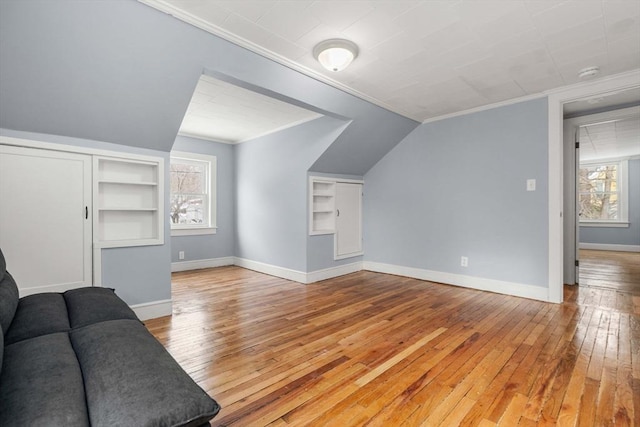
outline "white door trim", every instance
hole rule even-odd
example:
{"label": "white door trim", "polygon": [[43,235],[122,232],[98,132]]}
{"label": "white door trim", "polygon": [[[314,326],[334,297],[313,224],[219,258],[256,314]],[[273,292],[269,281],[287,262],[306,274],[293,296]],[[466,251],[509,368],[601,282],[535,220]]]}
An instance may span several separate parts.
{"label": "white door trim", "polygon": [[640,69],[590,82],[570,86],[561,91],[552,92],[548,97],[548,171],[549,175],[548,208],[549,232],[548,239],[549,248],[548,271],[549,301],[559,303],[563,301],[563,210],[563,107],[565,103],[581,99],[590,96],[609,93],[609,92],[640,87]]}

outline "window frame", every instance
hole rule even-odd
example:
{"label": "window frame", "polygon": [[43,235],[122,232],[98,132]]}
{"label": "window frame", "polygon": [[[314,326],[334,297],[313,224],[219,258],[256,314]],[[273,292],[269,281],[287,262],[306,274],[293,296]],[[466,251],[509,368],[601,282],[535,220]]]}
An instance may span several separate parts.
{"label": "window frame", "polygon": [[[628,188],[629,184],[628,177],[628,158],[619,159],[610,159],[590,160],[578,163],[581,170],[584,167],[611,165],[617,165],[617,178],[616,185],[618,189],[618,210],[619,214],[617,219],[610,219],[600,220],[588,219],[584,220],[579,216],[579,225],[582,227],[629,227],[628,212]],[[579,183],[577,180],[577,196],[579,200],[581,192],[579,190]]]}
{"label": "window frame", "polygon": [[171,231],[171,236],[205,235],[217,233],[217,217],[216,213],[217,201],[217,156],[178,151],[171,151],[170,154],[168,175],[169,177],[169,204],[172,198],[171,183],[171,164],[174,159],[178,161],[205,163],[207,170],[207,178],[206,182],[207,188],[207,202],[208,223],[201,225],[173,224],[170,219],[171,211],[169,208],[169,220]]}

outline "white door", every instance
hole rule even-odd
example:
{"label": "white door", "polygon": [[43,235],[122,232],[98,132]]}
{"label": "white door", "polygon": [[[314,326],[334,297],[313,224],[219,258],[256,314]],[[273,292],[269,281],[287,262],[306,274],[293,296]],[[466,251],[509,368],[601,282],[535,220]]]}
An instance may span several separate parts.
{"label": "white door", "polygon": [[335,259],[339,259],[362,255],[362,184],[337,182],[336,187],[336,224],[335,247]]}
{"label": "white door", "polygon": [[7,268],[17,282],[21,296],[42,292],[57,292],[92,284],[91,229],[91,156],[36,149],[0,145],[0,246],[6,258]]}

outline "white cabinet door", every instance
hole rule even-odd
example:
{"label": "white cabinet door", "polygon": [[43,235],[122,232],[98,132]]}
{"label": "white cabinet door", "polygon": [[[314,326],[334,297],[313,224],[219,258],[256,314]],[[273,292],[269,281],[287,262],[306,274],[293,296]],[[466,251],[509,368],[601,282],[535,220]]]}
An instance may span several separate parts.
{"label": "white cabinet door", "polygon": [[0,145],[0,245],[7,261],[8,270],[15,278],[22,296],[42,292],[56,292],[92,284],[91,217],[91,156],[45,150]]}
{"label": "white cabinet door", "polygon": [[335,259],[339,259],[362,255],[362,184],[337,182],[336,187],[336,225],[335,246]]}

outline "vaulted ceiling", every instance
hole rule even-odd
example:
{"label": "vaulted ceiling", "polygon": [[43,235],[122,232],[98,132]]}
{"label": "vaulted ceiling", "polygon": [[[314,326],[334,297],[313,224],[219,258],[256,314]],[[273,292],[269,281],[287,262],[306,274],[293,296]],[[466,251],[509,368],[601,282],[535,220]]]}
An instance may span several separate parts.
{"label": "vaulted ceiling", "polygon": [[[640,2],[619,0],[439,0],[417,1],[404,0],[306,1],[261,0],[257,1],[229,0],[139,0],[196,26],[395,112],[419,121],[485,105],[539,93],[579,81],[578,72],[585,67],[599,66],[601,77],[640,68]],[[360,54],[349,68],[339,73],[324,70],[312,56],[312,49],[318,43],[329,38],[347,38],[359,46]]]}

